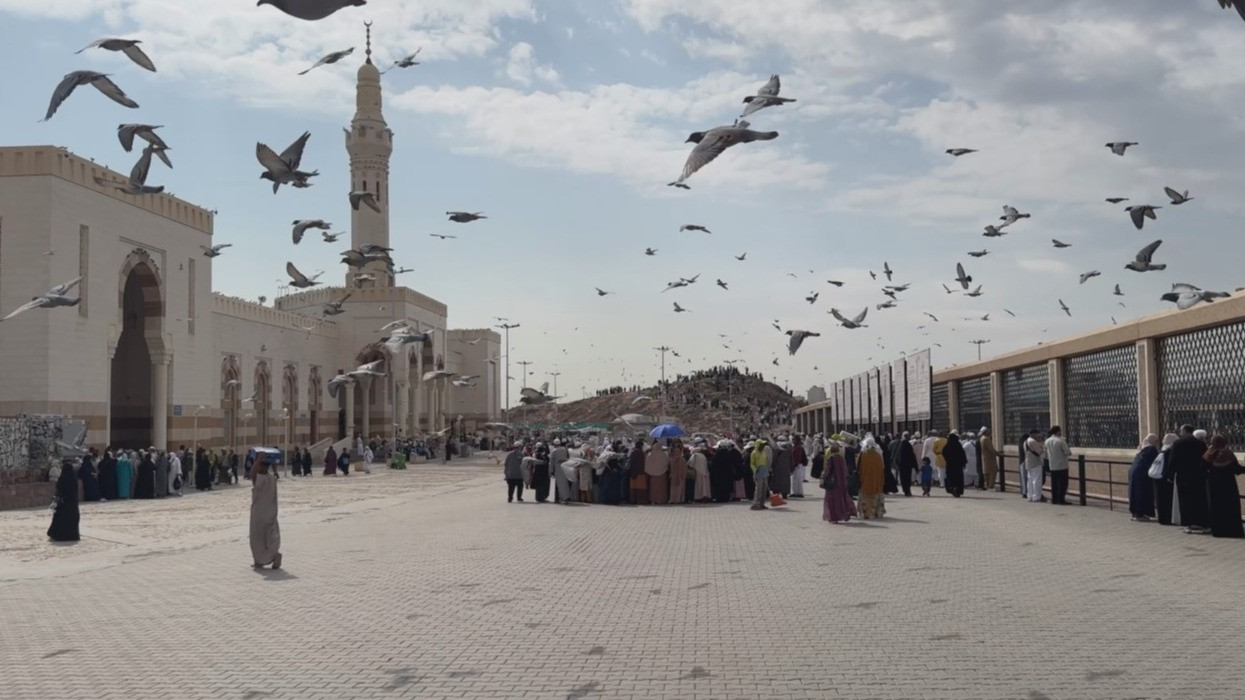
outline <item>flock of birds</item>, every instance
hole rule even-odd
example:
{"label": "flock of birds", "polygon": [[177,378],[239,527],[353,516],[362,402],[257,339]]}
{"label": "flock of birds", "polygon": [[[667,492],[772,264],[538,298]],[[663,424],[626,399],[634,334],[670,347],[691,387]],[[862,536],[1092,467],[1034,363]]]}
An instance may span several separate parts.
{"label": "flock of birds", "polygon": [[[689,191],[688,180],[734,145],[775,140],[779,132],[753,130],[747,118],[762,110],[797,102],[781,95],[781,80],[776,73],[753,94],[743,97],[743,109],[733,123],[691,133],[685,142],[694,144],[678,177],[667,185]],[[146,143],[127,180],[96,178],[97,184],[133,196],[163,192],[163,186],[147,184],[153,156],[172,169],[168,145],[157,133],[158,125],[132,123],[119,125],[117,135],[123,150],[132,152],[136,139]],[[302,169],[302,156],[311,132],[304,132],[280,154],[261,142],[256,144],[256,157],[263,169],[259,178],[270,181],[275,195],[282,185],[309,188],[319,171]],[[84,70],[67,73],[54,91],[43,121],[51,119],[78,86],[90,85],[115,102],[132,110],[139,107],[107,74]],[[353,278],[358,286],[377,277],[361,270],[380,262],[389,276],[409,272],[411,268],[395,268],[389,247],[366,244],[341,252],[341,262],[356,271]],[[348,7],[365,5],[367,0],[258,0],[257,6],[269,5],[293,17],[315,22]],[[96,49],[121,53],[142,69],[154,72],[157,67],[135,39],[108,38],[97,40],[77,52]],[[1161,298],[1183,310],[1229,295],[1225,292],[1202,289],[1189,283],[1177,282]],[[78,299],[68,296],[80,278],[59,285],[3,317],[0,322],[32,309],[77,305]],[[398,352],[405,345],[430,339],[401,320],[380,329],[390,333],[379,341],[389,352]],[[1113,205],[1130,202],[1124,209],[1136,229],[1143,230],[1147,221],[1157,221],[1161,204],[1133,203],[1127,197],[1111,196],[1104,200]],[[297,246],[308,232],[318,230],[325,243],[335,243],[345,232],[335,232],[326,220],[309,218],[292,221],[292,243]],[[1123,268],[1138,273],[1163,271],[1167,265],[1154,261],[1163,239],[1157,239],[1138,250]],[[1000,238],[1031,215],[1005,203],[998,221],[984,226],[983,237]],[[961,261],[955,264],[954,286],[943,283],[944,292],[976,299],[985,293]],[[887,299],[873,306],[877,312],[895,308],[910,284],[893,284],[894,271],[886,261],[881,268],[887,282],[880,290]],[[384,374],[374,361],[330,380],[329,393],[334,396],[342,384]],[[773,326],[787,335],[787,353],[794,355],[808,338],[821,336],[820,332],[793,328],[783,329],[776,319]],[[868,306],[850,318],[834,307],[826,312],[846,330],[867,328]],[[301,289],[317,286],[323,270],[309,276],[287,261],[288,285]],[[374,192],[350,191],[347,199],[355,212],[364,206],[378,213],[382,210]],[[299,74],[339,62],[353,53],[353,47],[328,53]],[[548,396],[547,385],[538,390],[523,388],[522,402],[539,405],[559,398]],[[1172,208],[1195,200],[1188,191],[1165,186],[1163,190]],[[488,218],[482,212],[446,211],[449,222],[464,224]],[[323,319],[344,313],[349,294],[323,305]],[[451,379],[457,385],[469,386],[474,377],[456,377],[444,370],[432,370],[423,379]],[[1119,158],[1140,144],[1134,141],[1114,141],[1104,145]],[[386,71],[418,65],[418,50],[394,62]],[[701,274],[669,282],[662,293],[696,284]],[[1218,0],[1221,9],[1235,9],[1245,20],[1245,4],[1231,0]],[[957,159],[979,152],[970,147],[952,147],[944,152]],[[707,226],[684,223],[679,232],[713,234]],[[204,256],[215,258],[231,243],[204,246]],[[1095,268],[1079,274],[1080,285],[1103,274]],[[992,252],[986,248],[966,253],[973,259],[982,259]],[[821,292],[811,291],[804,301],[816,305]],[[1057,307],[1070,317],[1073,310],[1060,298]],[[1071,244],[1052,238],[1052,247],[1066,250]],[[692,311],[673,300],[675,314]],[[715,282],[720,289],[729,290],[729,283],[719,277]],[[453,239],[455,235],[431,233],[432,238]],[[1114,285],[1112,295],[1124,297],[1119,283]],[[989,313],[964,320],[989,321]],[[602,297],[615,293],[598,287],[595,292]],[[938,324],[939,316],[927,311],[922,313]],[[645,256],[656,256],[657,248],[645,248]],[[827,280],[836,288],[845,286],[843,281]],[[747,251],[733,257],[744,263]]]}

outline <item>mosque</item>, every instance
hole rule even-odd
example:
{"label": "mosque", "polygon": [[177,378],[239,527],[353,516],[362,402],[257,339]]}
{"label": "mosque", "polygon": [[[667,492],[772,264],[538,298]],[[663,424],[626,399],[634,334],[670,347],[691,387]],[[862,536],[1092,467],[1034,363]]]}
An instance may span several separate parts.
{"label": "mosque", "polygon": [[[491,329],[449,329],[447,304],[400,285],[382,262],[348,272],[342,286],[318,286],[299,293],[278,296],[269,306],[212,291],[212,264],[202,246],[212,246],[213,212],[166,194],[133,196],[96,184],[95,177],[124,181],[125,177],[56,146],[0,147],[0,317],[52,287],[81,276],[77,307],[32,310],[0,324],[0,416],[49,414],[72,417],[88,425],[87,444],[101,447],[303,445],[354,435],[415,436],[446,429],[469,432],[500,416],[500,336]],[[394,138],[383,117],[380,72],[371,60],[370,30],[367,59],[357,72],[356,111],[345,137],[353,190],[374,192],[380,213],[363,206],[351,213],[351,248],[370,243],[389,246],[389,164]],[[381,326],[401,319],[430,337],[389,358],[380,346]],[[330,398],[325,386],[335,375],[384,358],[386,376],[349,385]],[[434,368],[477,377],[473,386],[456,386],[443,378],[422,380]],[[342,315],[321,317],[321,308],[349,293]]]}

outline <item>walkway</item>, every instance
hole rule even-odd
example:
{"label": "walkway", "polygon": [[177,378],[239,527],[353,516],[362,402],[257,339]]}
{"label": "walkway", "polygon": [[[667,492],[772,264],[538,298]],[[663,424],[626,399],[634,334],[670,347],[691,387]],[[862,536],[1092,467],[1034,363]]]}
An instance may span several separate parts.
{"label": "walkway", "polygon": [[[284,498],[349,487],[358,497],[335,505],[282,511],[286,571],[252,572],[245,537],[245,490],[202,497],[228,503],[233,525],[183,535],[183,513],[156,502],[125,504],[145,534],[157,520],[173,537],[155,542],[20,563],[0,563],[0,696],[7,698],[681,698],[910,698],[1064,700],[1091,698],[1237,698],[1245,680],[1237,652],[1245,631],[1243,543],[1187,535],[1100,509],[1023,504],[1015,493],[891,500],[883,523],[830,526],[821,521],[818,498],[760,514],[741,506],[633,507],[505,504],[499,467],[476,459],[470,464],[424,466],[349,483],[319,477],[311,484],[282,483]],[[32,515],[0,513],[1,524]]]}

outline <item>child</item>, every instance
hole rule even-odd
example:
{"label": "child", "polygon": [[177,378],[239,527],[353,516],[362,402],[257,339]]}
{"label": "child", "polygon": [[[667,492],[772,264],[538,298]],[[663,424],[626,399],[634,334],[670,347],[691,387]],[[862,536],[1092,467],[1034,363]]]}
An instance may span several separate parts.
{"label": "child", "polygon": [[922,465],[920,471],[920,482],[924,496],[929,497],[933,479],[933,468],[929,457],[922,458]]}

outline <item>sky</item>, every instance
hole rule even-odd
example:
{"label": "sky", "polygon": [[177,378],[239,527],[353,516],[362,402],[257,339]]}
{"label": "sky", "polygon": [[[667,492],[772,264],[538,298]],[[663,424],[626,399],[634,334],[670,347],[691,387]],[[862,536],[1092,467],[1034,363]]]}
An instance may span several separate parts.
{"label": "sky", "polygon": [[[524,380],[520,360],[531,362],[528,386],[557,378],[558,393],[573,398],[600,387],[657,381],[665,345],[667,375],[736,360],[799,394],[932,345],[934,368],[976,360],[979,338],[984,358],[1168,309],[1158,297],[1177,281],[1228,292],[1240,286],[1240,230],[1239,149],[1245,125],[1245,22],[1213,0],[1049,0],[1039,3],[1004,0],[768,0],[376,0],[309,24],[248,0],[0,0],[0,63],[24,69],[5,71],[0,127],[6,144],[54,144],[127,173],[134,159],[116,141],[115,126],[126,121],[160,124],[175,168],[154,165],[148,183],[216,211],[214,242],[234,244],[212,264],[215,291],[249,298],[274,297],[286,260],[340,281],[339,248],[310,238],[292,247],[289,221],[318,217],[348,228],[348,164],[341,130],[352,118],[365,19],[373,21],[374,59],[383,67],[418,48],[421,65],[384,74],[385,116],[395,134],[391,173],[391,244],[405,284],[448,304],[451,328],[486,327],[510,319],[512,401]],[[749,96],[776,72],[792,103],[754,113],[752,127],[780,132],[776,140],[736,146],[689,179],[690,191],[665,187],[683,169],[689,133],[731,123]],[[253,160],[256,140],[280,150],[306,129],[312,133],[302,164],[321,171],[312,188],[272,193]],[[49,122],[37,123],[60,76],[78,68],[107,72],[142,108],[131,111],[81,87]],[[146,72],[116,52],[77,49],[107,35],[141,39],[159,72]],[[1122,268],[1140,248],[1159,238],[1163,272],[1135,273]],[[979,235],[1007,203],[1030,215],[997,239]],[[1113,196],[1164,207],[1138,232]],[[884,262],[908,289],[893,309],[879,310]],[[959,261],[982,287],[982,297],[948,294]],[[820,332],[791,357],[779,327]],[[355,56],[299,77],[320,55],[354,46]],[[838,328],[829,309],[853,316],[868,307],[867,329]],[[489,218],[463,226],[445,221],[446,210],[484,211]],[[1162,187],[1188,190],[1194,201],[1173,208]],[[1141,144],[1117,158],[1103,144],[1123,140]],[[700,274],[692,286],[663,293],[667,282]],[[980,149],[959,159],[943,153],[952,146]],[[713,233],[679,232],[688,223],[705,225]]]}

